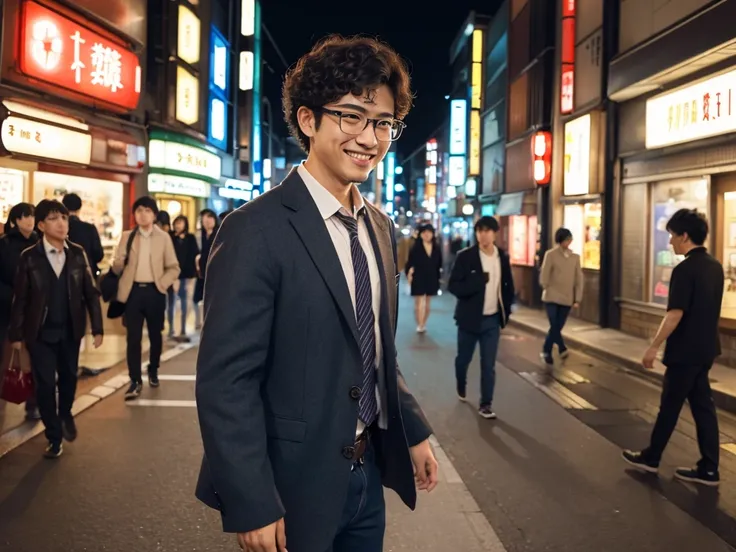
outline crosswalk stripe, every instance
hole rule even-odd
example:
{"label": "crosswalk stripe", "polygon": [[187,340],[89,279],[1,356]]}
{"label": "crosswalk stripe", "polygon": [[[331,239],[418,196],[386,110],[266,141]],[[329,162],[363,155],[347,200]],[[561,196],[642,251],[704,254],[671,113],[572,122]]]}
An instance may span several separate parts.
{"label": "crosswalk stripe", "polygon": [[185,375],[163,374],[159,374],[159,380],[164,381],[196,381],[196,375]]}
{"label": "crosswalk stripe", "polygon": [[136,399],[138,400],[129,401],[125,402],[127,406],[143,406],[166,407],[187,407],[192,408],[196,407],[196,401],[192,400],[175,400],[153,399]]}

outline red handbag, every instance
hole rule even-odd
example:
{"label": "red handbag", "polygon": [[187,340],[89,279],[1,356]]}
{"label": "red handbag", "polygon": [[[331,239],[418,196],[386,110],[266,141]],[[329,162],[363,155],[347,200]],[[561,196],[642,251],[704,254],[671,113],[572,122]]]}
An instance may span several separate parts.
{"label": "red handbag", "polygon": [[0,394],[0,399],[16,404],[21,404],[33,397],[34,393],[33,379],[31,373],[24,373],[21,367],[21,355],[14,349],[11,350],[9,364],[6,368],[2,383]]}

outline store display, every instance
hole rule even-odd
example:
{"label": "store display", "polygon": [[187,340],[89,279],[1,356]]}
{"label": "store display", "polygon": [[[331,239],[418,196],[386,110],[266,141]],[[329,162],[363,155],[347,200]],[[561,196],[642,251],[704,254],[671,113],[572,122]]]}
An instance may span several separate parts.
{"label": "store display", "polygon": [[26,177],[26,173],[20,171],[9,169],[0,169],[0,234],[2,231],[2,226],[7,220],[11,207],[24,201],[24,192]]}

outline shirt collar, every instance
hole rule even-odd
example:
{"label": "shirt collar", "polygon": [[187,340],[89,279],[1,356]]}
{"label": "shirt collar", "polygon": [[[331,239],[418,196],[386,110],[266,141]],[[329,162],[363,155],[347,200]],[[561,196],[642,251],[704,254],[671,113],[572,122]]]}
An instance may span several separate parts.
{"label": "shirt collar", "polygon": [[139,226],[138,231],[138,233],[142,236],[147,238],[151,236],[154,230],[154,227],[147,231],[142,230]]}
{"label": "shirt collar", "polygon": [[[52,244],[51,245],[45,236],[42,238],[44,249],[46,253],[53,254],[51,253],[56,253],[59,251]],[[68,249],[68,245],[66,241],[64,241],[64,250]]]}
{"label": "shirt collar", "polygon": [[[327,220],[340,211],[347,212],[338,200],[312,176],[302,163],[297,169],[298,174],[303,180],[323,219]],[[365,207],[365,202],[354,183],[351,187],[352,200],[355,211],[352,215],[355,216],[362,212]]]}
{"label": "shirt collar", "polygon": [[685,256],[688,257],[694,254],[702,253],[706,253],[706,248],[703,246],[699,246],[690,250]]}
{"label": "shirt collar", "polygon": [[479,246],[478,249],[480,253],[489,257],[494,258],[498,256],[498,248],[494,243],[493,251],[489,254],[485,253]]}

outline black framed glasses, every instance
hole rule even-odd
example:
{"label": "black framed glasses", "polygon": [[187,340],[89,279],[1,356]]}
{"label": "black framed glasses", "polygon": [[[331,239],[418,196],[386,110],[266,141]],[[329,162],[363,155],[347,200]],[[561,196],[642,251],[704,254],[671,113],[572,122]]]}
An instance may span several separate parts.
{"label": "black framed glasses", "polygon": [[322,107],[315,110],[338,117],[339,125],[342,132],[349,135],[359,135],[367,128],[369,124],[373,124],[376,139],[383,142],[392,142],[398,140],[407,124],[399,120],[391,118],[380,119],[367,117],[363,114],[351,112],[346,112]]}

